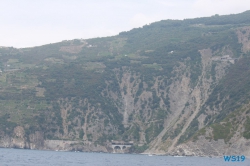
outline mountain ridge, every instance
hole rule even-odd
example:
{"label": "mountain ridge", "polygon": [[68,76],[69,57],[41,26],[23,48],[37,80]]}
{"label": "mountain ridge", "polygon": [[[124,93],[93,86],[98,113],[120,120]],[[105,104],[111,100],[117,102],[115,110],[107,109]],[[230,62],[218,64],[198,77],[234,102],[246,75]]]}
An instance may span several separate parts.
{"label": "mountain ridge", "polygon": [[[110,37],[81,40],[76,39],[37,47],[17,49],[10,47],[0,48],[0,114],[0,146],[21,148],[38,149],[91,151],[141,153],[206,156],[219,156],[227,154],[243,154],[250,157],[249,144],[249,112],[247,108],[249,100],[249,85],[250,81],[247,76],[250,70],[248,66],[250,46],[250,11],[244,13],[225,16],[214,16],[205,18],[189,19],[181,21],[171,20],[161,21]],[[135,145],[131,148],[123,150],[110,148],[112,140],[133,141]]]}

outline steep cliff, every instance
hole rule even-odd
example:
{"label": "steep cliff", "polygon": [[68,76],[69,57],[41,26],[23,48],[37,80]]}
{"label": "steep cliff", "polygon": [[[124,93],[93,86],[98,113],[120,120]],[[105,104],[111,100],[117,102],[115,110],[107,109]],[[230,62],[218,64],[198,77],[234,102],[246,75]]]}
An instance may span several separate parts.
{"label": "steep cliff", "polygon": [[82,40],[73,40],[31,48],[16,49],[9,47],[0,48],[1,71],[0,76],[0,147],[7,147],[58,150],[97,151],[112,152],[111,141],[134,141],[134,146],[122,152],[127,152],[184,155],[219,156],[226,154],[237,154],[250,156],[249,115],[248,109],[250,89],[249,69],[250,55],[250,11],[235,15],[182,20],[169,20],[158,22],[111,37]]}

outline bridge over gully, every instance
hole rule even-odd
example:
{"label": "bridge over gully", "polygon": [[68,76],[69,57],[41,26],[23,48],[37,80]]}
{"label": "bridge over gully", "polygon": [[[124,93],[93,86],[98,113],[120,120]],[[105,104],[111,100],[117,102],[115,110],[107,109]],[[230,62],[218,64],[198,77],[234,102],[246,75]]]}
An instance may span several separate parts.
{"label": "bridge over gully", "polygon": [[122,142],[116,141],[112,141],[112,144],[111,145],[113,149],[113,151],[118,150],[123,150],[127,148],[131,148],[129,147],[133,146],[133,142],[132,141],[128,142],[124,142],[120,141]]}

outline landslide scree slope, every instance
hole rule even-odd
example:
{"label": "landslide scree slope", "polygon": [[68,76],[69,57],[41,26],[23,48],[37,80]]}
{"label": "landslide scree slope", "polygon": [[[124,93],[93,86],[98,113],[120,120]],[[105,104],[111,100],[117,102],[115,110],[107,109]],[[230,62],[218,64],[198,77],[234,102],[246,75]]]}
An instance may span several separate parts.
{"label": "landslide scree slope", "polygon": [[134,146],[125,152],[189,155],[212,155],[216,156],[237,153],[249,155],[250,136],[249,119],[250,70],[249,66],[250,58],[249,54],[250,46],[250,11],[239,14],[182,20],[165,20],[126,32],[122,32],[116,36],[84,40],[78,39],[35,47],[18,49],[11,47],[0,47],[0,146],[37,149],[99,151],[111,152],[112,150],[109,145],[112,140],[134,141]]}

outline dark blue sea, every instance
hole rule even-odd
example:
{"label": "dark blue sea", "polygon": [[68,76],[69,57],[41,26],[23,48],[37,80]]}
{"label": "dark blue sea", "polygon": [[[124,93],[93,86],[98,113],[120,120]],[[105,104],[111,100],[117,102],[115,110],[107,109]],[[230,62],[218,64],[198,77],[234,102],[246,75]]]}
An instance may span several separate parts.
{"label": "dark blue sea", "polygon": [[194,157],[184,157],[162,156],[153,156],[133,154],[119,154],[97,153],[73,152],[47,151],[34,150],[12,149],[6,149],[0,148],[0,166],[218,166],[229,166],[233,165],[244,166],[250,166],[250,161],[248,158],[243,162],[225,162],[223,158]]}

